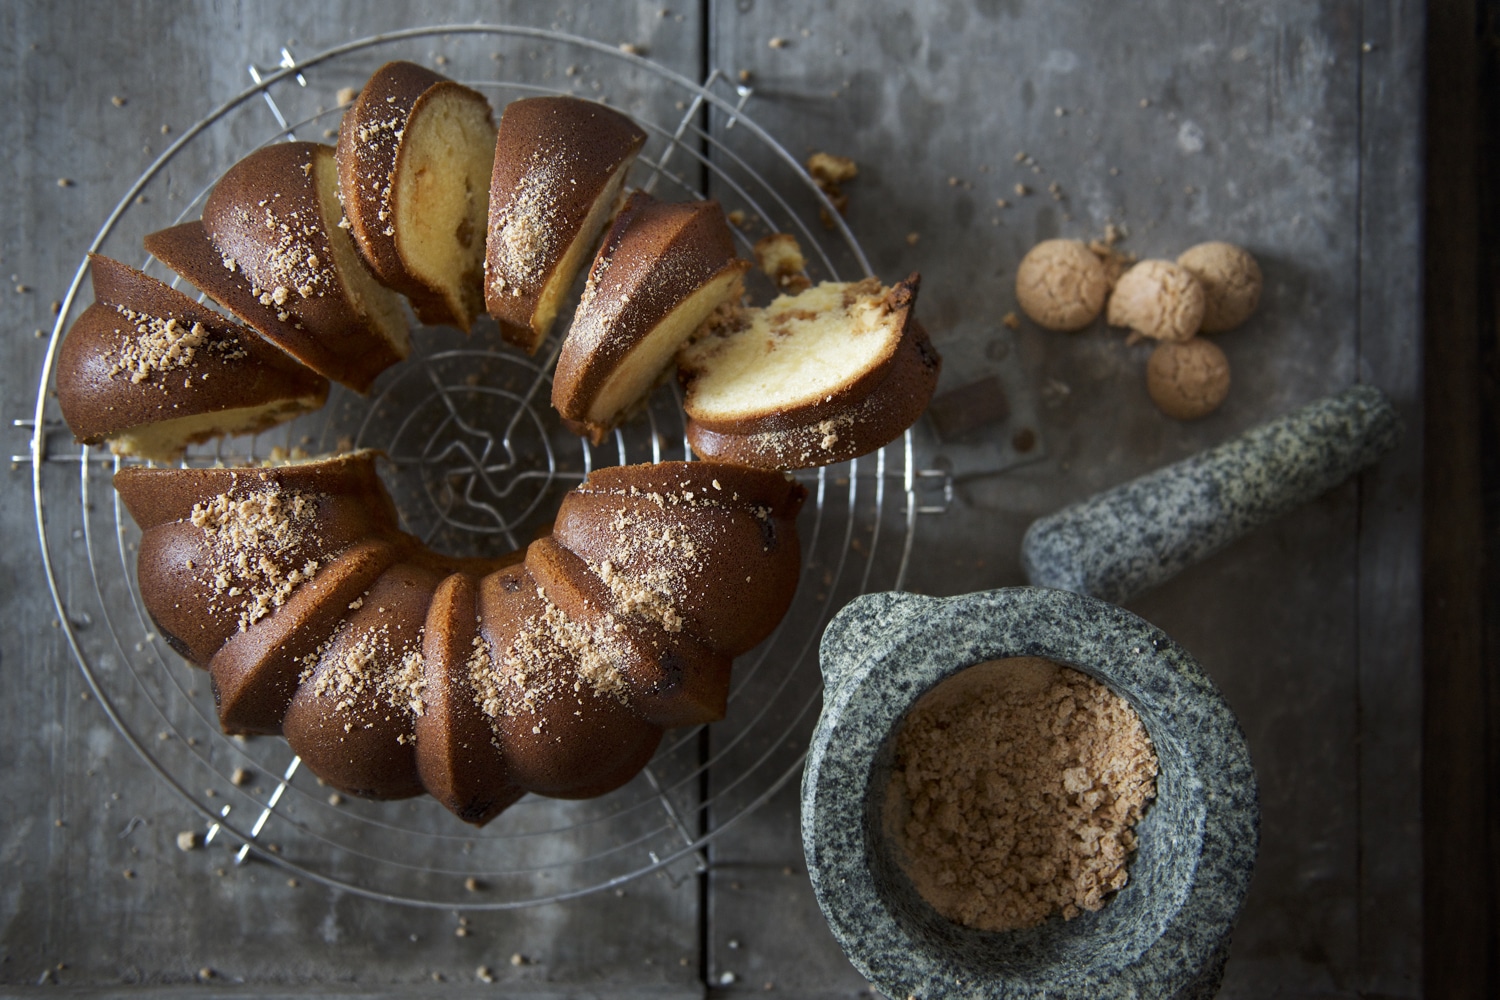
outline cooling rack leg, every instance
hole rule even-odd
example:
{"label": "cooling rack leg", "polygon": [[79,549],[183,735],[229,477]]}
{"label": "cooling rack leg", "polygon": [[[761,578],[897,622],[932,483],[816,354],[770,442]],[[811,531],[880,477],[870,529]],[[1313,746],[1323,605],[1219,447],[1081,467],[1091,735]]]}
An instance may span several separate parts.
{"label": "cooling rack leg", "polygon": [[[288,141],[296,141],[296,137],[287,120],[267,89],[263,90],[262,95],[272,114],[283,131]],[[280,66],[288,69],[295,68],[296,62],[287,48],[282,47],[281,54]],[[252,64],[246,68],[253,81],[258,85],[263,84],[263,78],[257,66]],[[297,73],[296,78],[300,86],[307,87],[307,81],[301,73]]]}
{"label": "cooling rack leg", "polygon": [[[678,811],[665,792],[651,767],[647,766],[643,772],[662,806],[670,824],[686,845],[692,845],[696,840],[684,824]],[[706,856],[701,848],[693,851],[695,862],[695,874],[701,874],[709,870]],[[664,868],[663,871],[673,889],[677,888],[687,877],[677,878]],[[660,858],[655,851],[648,851],[648,855],[654,864],[660,864]]]}
{"label": "cooling rack leg", "polygon": [[236,853],[234,864],[241,865],[246,859],[252,842],[259,836],[290,781],[300,766],[300,756],[293,756],[280,781],[250,831],[249,838]]}

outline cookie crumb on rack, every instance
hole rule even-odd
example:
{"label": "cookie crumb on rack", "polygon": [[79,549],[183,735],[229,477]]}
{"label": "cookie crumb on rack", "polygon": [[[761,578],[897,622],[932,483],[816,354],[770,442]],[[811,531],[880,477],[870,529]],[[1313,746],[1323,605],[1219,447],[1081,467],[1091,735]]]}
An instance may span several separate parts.
{"label": "cookie crumb on rack", "polygon": [[[859,172],[857,163],[850,158],[817,150],[808,157],[805,166],[814,181],[841,215],[845,213],[848,205],[848,197],[841,187],[856,178]],[[832,218],[824,208],[819,214],[825,226],[833,228]]]}
{"label": "cookie crumb on rack", "polygon": [[811,282],[805,275],[806,259],[795,236],[789,233],[774,233],[760,239],[754,244],[753,251],[760,269],[775,282],[779,289],[790,294],[796,294],[811,286]]}

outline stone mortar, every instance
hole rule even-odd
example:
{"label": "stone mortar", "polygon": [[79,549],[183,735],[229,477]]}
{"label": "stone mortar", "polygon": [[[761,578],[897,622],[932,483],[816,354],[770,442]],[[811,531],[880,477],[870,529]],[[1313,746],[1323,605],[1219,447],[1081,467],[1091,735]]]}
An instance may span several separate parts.
{"label": "stone mortar", "polygon": [[1161,583],[1262,524],[1330,490],[1395,447],[1402,427],[1389,399],[1375,386],[1359,386],[1313,403],[1218,446],[1094,496],[1032,523],[1022,542],[1022,564],[1032,585],[1059,588],[1118,602]]}
{"label": "stone mortar", "polygon": [[[804,851],[817,900],[836,938],[856,969],[892,998],[1156,998],[1182,1000],[1212,997],[1220,984],[1231,931],[1251,878],[1258,840],[1259,812],[1255,775],[1240,727],[1210,680],[1182,648],[1148,622],[1100,600],[1056,590],[1012,588],[941,599],[894,593],[864,595],[843,608],[830,624],[820,646],[826,698],[804,771],[801,814]],[[1125,698],[1138,712],[1159,756],[1157,795],[1137,828],[1140,846],[1129,866],[1130,881],[1097,912],[1006,933],[978,932],[945,919],[923,901],[900,868],[884,836],[881,819],[899,725],[920,696],[951,675],[982,661],[1021,656],[1044,657],[1087,673]]]}

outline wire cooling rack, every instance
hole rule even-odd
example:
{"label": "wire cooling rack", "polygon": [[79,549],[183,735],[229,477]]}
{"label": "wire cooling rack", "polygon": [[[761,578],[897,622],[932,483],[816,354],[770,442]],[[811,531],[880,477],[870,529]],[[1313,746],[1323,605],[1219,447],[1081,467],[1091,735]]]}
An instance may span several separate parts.
{"label": "wire cooling rack", "polygon": [[[60,337],[87,302],[85,257],[63,301],[38,386],[30,456],[42,559],[62,625],[89,686],[125,738],[204,818],[208,842],[352,892],[415,905],[499,910],[576,897],[658,871],[675,880],[705,869],[712,837],[749,813],[799,772],[821,695],[816,649],[826,620],[851,597],[868,590],[902,588],[920,513],[941,513],[953,491],[946,473],[916,468],[911,434],[865,459],[800,475],[811,496],[800,521],[805,566],[792,610],[772,637],[736,663],[726,719],[709,727],[672,730],[646,770],[628,786],[597,800],[569,803],[529,796],[480,831],[466,827],[429,798],[384,803],[342,799],[308,773],[280,738],[228,738],[219,731],[207,676],[172,653],[151,627],[135,583],[136,529],[109,486],[121,459],[71,443],[51,397],[52,367]],[[286,49],[277,68],[249,67],[253,85],[186,130],[126,192],[88,249],[138,264],[165,281],[177,279],[140,250],[143,234],[199,215],[206,192],[232,163],[259,145],[295,138],[329,142],[339,123],[338,90],[358,86],[383,62],[400,57],[430,64],[486,94],[496,108],[524,95],[570,93],[610,103],[640,121],[650,137],[629,181],[669,199],[715,197],[745,220],[735,231],[747,254],[758,235],[792,231],[805,248],[811,280],[849,280],[872,272],[854,236],[790,154],[744,113],[753,92],[714,72],[698,83],[638,55],[580,37],[532,28],[476,25],[413,29],[357,40],[299,62]],[[501,344],[495,326],[483,322],[469,338],[447,328],[415,329],[413,357],[383,375],[368,398],[335,387],[326,409],[270,433],[193,449],[183,464],[239,463],[293,452],[375,447],[386,452],[382,472],[409,529],[439,549],[460,554],[497,554],[522,546],[549,522],[562,495],[597,465],[690,458],[675,384],[658,388],[645,411],[596,448],[563,429],[550,405],[550,372],[561,342],[556,334],[533,359]]]}

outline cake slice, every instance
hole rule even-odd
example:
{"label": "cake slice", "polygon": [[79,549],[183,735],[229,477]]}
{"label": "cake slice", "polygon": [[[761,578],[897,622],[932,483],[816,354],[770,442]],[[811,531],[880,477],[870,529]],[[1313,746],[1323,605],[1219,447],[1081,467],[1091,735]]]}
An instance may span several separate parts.
{"label": "cake slice", "polygon": [[485,576],[479,583],[480,637],[486,648],[486,657],[473,663],[471,678],[481,708],[491,723],[513,781],[542,796],[573,799],[597,796],[627,783],[652,758],[664,730],[641,717],[623,700],[625,681],[599,654],[589,633],[548,601],[523,565]]}
{"label": "cake slice", "polygon": [[553,527],[553,540],[573,552],[610,591],[616,612],[656,622],[670,632],[685,632],[730,658],[749,651],[774,631],[792,602],[801,568],[796,519],[807,493],[799,483],[781,475],[724,463],[696,461],[595,468],[586,481],[565,495]]}
{"label": "cake slice", "polygon": [[380,285],[366,268],[345,228],[337,191],[337,170],[331,146],[293,141],[264,147],[232,166],[206,199],[202,224],[187,223],[146,237],[146,249],[258,332],[320,374],[364,394],[379,373],[409,354],[409,336],[399,296]]}
{"label": "cake slice", "polygon": [[302,673],[318,659],[323,645],[353,608],[361,606],[371,586],[401,555],[402,550],[386,541],[359,542],[344,551],[295,592],[278,611],[234,635],[211,658],[208,667],[221,727],[227,733],[280,734],[285,713],[299,686]]}
{"label": "cake slice", "polygon": [[533,355],[550,332],[562,300],[606,223],[618,208],[625,177],[647,135],[629,118],[600,104],[569,97],[537,97],[514,101],[505,108],[498,130],[490,195],[485,267],[485,298],[488,311],[499,323],[503,337]]}
{"label": "cake slice", "polygon": [[383,538],[402,548],[414,543],[399,530],[397,513],[374,470],[375,452],[365,451],[337,458],[252,468],[124,468],[112,478],[116,493],[141,530],[137,561],[137,578],[143,605],[165,639],[192,663],[205,666],[222,646],[255,631],[274,618],[284,623],[296,616],[282,614],[306,588],[317,591],[330,586],[325,571],[347,550],[366,539]]}
{"label": "cake slice", "polygon": [[91,254],[90,269],[96,299],[72,326],[59,348],[56,379],[58,399],[65,419],[79,441],[91,445],[107,442],[114,453],[162,462],[177,460],[187,446],[217,437],[256,433],[323,406],[329,390],[328,381],[251,332],[153,278],[111,258]]}
{"label": "cake slice", "polygon": [[495,152],[495,129],[490,105],[483,95],[416,64],[397,60],[377,69],[343,117],[336,154],[341,199],[356,246],[380,282],[406,295],[424,324],[453,324],[468,332],[474,316],[483,311],[483,270],[489,187]]}
{"label": "cake slice", "polygon": [[851,460],[872,452],[893,441],[921,417],[934,390],[940,360],[919,322],[912,340],[904,345],[888,376],[865,397],[842,412],[808,424],[736,433],[710,430],[689,422],[685,433],[694,452],[702,458],[765,469],[789,470],[821,466]]}
{"label": "cake slice", "polygon": [[423,710],[415,720],[416,764],[424,789],[462,820],[481,827],[525,794],[511,779],[491,723],[479,706],[471,675],[488,667],[490,651],[478,631],[478,586],[474,578],[461,572],[448,576],[437,588],[428,609],[423,640],[424,685],[421,695]]}
{"label": "cake slice", "polygon": [[740,299],[743,273],[752,265],[737,257],[729,227],[717,202],[663,203],[639,191],[631,195],[609,231],[590,270],[586,287],[560,353],[553,383],[552,403],[575,433],[587,434],[596,445],[641,402],[671,365],[676,351],[722,303]]}
{"label": "cake slice", "polygon": [[425,791],[418,775],[414,733],[416,716],[423,710],[423,630],[427,608],[442,577],[410,563],[399,563],[384,572],[325,645],[309,658],[283,720],[282,731],[290,747],[319,777],[341,791],[366,798],[389,799],[412,797]]}
{"label": "cake slice", "polygon": [[783,470],[821,466],[854,458],[888,444],[921,416],[935,389],[941,361],[914,312],[919,276],[914,274],[889,289],[873,278],[853,283],[825,282],[795,295],[781,295],[764,309],[730,310],[712,320],[701,334],[678,353],[679,376],[684,386],[688,442],[701,457],[761,468]]}
{"label": "cake slice", "polygon": [[607,658],[627,689],[623,699],[635,713],[654,724],[665,727],[695,725],[723,718],[726,709],[732,658],[700,642],[683,630],[681,621],[667,623],[627,607],[578,555],[548,536],[530,544],[524,565],[546,600],[577,628],[592,638],[596,656]]}

